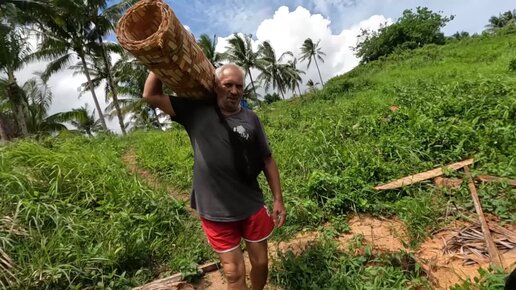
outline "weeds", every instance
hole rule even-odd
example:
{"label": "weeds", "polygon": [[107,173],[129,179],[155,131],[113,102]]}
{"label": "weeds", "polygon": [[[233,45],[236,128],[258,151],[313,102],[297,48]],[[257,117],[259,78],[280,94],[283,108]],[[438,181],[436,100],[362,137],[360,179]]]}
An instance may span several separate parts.
{"label": "weeds", "polygon": [[[278,261],[275,262],[271,271],[271,279],[273,283],[280,286],[284,289],[430,289],[429,284],[421,270],[410,255],[405,253],[397,253],[379,256],[373,256],[370,251],[366,251],[364,255],[359,256],[351,255],[352,251],[344,252],[337,250],[335,243],[329,240],[321,240],[306,249],[303,253],[297,256],[290,251],[280,255]],[[359,240],[349,246],[361,246]]]}

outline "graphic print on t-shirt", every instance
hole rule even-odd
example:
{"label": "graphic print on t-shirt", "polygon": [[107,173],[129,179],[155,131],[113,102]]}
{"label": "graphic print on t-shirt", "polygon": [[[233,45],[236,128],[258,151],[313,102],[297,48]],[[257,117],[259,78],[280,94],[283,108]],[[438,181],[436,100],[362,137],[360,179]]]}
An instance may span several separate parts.
{"label": "graphic print on t-shirt", "polygon": [[247,139],[248,141],[250,136],[246,129],[241,125],[238,126],[233,128],[233,131],[239,134],[240,136],[241,137],[247,141]]}

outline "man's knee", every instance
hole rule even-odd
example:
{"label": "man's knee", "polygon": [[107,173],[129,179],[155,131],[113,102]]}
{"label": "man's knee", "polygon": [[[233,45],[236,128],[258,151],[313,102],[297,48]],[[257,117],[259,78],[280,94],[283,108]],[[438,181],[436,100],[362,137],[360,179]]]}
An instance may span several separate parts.
{"label": "man's knee", "polygon": [[267,268],[268,266],[268,259],[267,254],[263,255],[257,255],[251,256],[250,254],[250,261],[253,268]]}
{"label": "man's knee", "polygon": [[228,262],[223,262],[222,264],[223,266],[224,274],[229,284],[233,284],[240,283],[244,281],[245,270],[244,265],[243,263],[240,264]]}

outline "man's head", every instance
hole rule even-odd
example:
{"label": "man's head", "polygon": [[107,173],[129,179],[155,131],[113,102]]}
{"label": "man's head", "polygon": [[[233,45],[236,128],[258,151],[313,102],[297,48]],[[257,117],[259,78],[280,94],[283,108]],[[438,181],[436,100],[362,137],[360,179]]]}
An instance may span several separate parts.
{"label": "man's head", "polygon": [[225,64],[215,70],[215,90],[217,97],[217,103],[222,112],[229,113],[237,113],[240,109],[240,102],[244,92],[244,76],[245,74],[242,68],[234,64]]}

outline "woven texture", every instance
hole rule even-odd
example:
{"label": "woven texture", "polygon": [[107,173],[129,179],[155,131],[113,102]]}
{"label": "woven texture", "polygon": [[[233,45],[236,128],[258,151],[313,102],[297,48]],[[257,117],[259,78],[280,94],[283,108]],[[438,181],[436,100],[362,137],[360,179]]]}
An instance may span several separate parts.
{"label": "woven texture", "polygon": [[187,31],[179,21],[169,6],[160,0],[144,0],[137,3],[126,12],[117,25],[116,34],[120,45],[141,61],[144,65],[157,75],[162,82],[179,96],[195,98],[213,98],[214,68],[199,47],[191,33]]}

